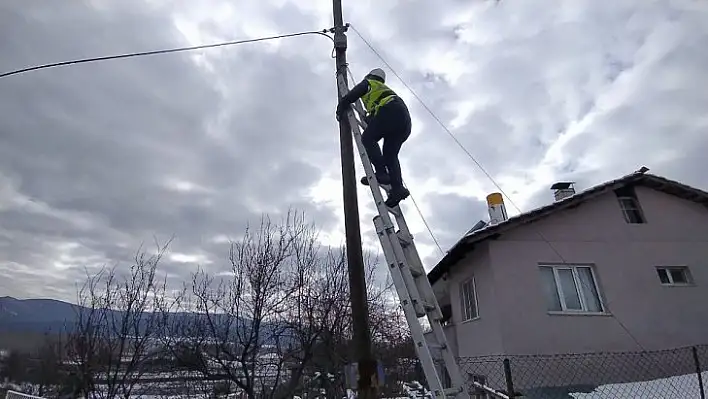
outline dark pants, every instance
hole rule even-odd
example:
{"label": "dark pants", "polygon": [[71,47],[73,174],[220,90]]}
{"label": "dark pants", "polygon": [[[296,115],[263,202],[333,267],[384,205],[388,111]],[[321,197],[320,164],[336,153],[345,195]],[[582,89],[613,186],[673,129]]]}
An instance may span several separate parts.
{"label": "dark pants", "polygon": [[[409,112],[404,102],[397,97],[379,109],[377,113],[369,122],[362,135],[362,141],[368,156],[377,174],[388,172],[390,177],[392,190],[401,190],[403,186],[400,166],[398,155],[403,143],[407,140],[411,133],[412,122]],[[378,143],[383,138],[383,155]]]}

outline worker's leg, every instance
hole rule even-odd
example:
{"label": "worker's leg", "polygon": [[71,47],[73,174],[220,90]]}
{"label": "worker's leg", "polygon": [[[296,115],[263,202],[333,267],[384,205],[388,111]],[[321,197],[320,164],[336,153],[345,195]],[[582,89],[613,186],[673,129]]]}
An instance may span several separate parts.
{"label": "worker's leg", "polygon": [[403,187],[402,177],[401,173],[400,164],[398,156],[403,143],[407,140],[410,135],[410,123],[407,124],[408,128],[406,129],[405,121],[399,121],[399,125],[393,128],[389,135],[385,135],[383,146],[383,156],[385,164],[389,173],[392,189],[399,189]]}
{"label": "worker's leg", "polygon": [[382,138],[384,134],[385,122],[379,114],[371,118],[366,128],[362,134],[362,142],[365,148],[367,154],[374,168],[377,180],[382,184],[389,184],[389,174],[388,174],[385,161],[378,143]]}
{"label": "worker's leg", "polygon": [[411,133],[412,124],[409,112],[404,102],[400,99],[396,99],[382,108],[382,115],[384,130],[383,157],[389,173],[391,184],[391,189],[387,201],[387,205],[392,207],[396,205],[410,194],[407,189],[403,186],[400,164],[398,156],[403,143],[408,139]]}

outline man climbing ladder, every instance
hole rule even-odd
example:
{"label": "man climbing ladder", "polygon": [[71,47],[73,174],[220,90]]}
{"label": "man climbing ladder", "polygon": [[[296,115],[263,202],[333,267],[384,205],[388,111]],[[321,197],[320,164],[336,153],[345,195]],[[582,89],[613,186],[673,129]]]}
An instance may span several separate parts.
{"label": "man climbing ladder", "polygon": [[[382,169],[376,170],[368,153],[375,153],[365,147],[360,127],[371,133],[377,130],[369,130],[369,123],[386,115],[382,112],[390,106],[393,100],[379,101],[377,105],[367,107],[371,112],[367,112],[362,103],[370,96],[368,101],[372,103],[393,95],[384,88],[376,92],[377,84],[383,82],[375,80],[370,76],[380,72],[375,70],[360,84],[359,93],[353,93],[352,97],[364,91],[361,100],[353,100],[355,113],[347,112],[349,103],[341,101],[338,110],[338,118],[345,117],[359,153],[366,176],[362,181],[368,183],[378,212],[373,221],[395,287],[407,321],[420,363],[433,398],[438,399],[470,399],[466,386],[466,381],[463,377],[454,353],[449,346],[441,322],[443,315],[416,248],[413,236],[410,232],[402,210],[397,205],[393,207],[387,206],[382,190],[391,192],[379,184],[384,178],[393,179],[383,174]],[[339,74],[337,79],[338,93],[349,93],[345,75]],[[428,338],[419,318],[426,317],[432,333]],[[443,373],[446,369],[451,383],[449,387],[445,387]],[[390,141],[389,130],[382,130],[385,138],[384,149]],[[442,362],[441,367],[437,366],[432,351],[440,351],[436,355]],[[403,142],[411,130],[409,126],[403,135]],[[366,396],[367,389],[363,386],[362,391]],[[395,197],[389,193],[389,200]]]}
{"label": "man climbing ladder", "polygon": [[[351,104],[361,98],[367,113],[366,122],[367,126],[362,135],[362,142],[374,168],[376,178],[380,184],[391,186],[385,205],[392,209],[411,194],[403,185],[401,171],[398,155],[403,143],[410,137],[412,124],[409,111],[403,100],[385,84],[385,72],[379,68],[375,68],[364,79],[340,99],[336,112],[338,121],[349,109]],[[361,180],[362,184],[368,185],[368,180],[365,175]],[[378,143],[383,138],[383,155]]]}

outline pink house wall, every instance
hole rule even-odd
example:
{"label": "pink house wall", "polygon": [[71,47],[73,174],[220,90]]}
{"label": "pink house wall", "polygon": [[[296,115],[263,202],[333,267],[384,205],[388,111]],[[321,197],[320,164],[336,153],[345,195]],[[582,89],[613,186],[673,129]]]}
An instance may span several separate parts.
{"label": "pink house wall", "polygon": [[[452,319],[453,325],[447,330],[454,332],[458,353],[462,356],[476,356],[488,354],[503,354],[502,341],[500,333],[500,310],[497,306],[497,287],[493,284],[486,283],[494,280],[494,274],[490,264],[489,245],[484,243],[462,260],[468,267],[451,270],[447,278],[449,285],[451,302],[453,309]],[[462,322],[461,314],[460,284],[473,276],[475,277],[476,290],[479,313],[479,319]]]}
{"label": "pink house wall", "polygon": [[[497,240],[490,240],[478,247],[452,269],[445,283],[449,284],[454,326],[446,330],[454,333],[459,356],[466,357],[493,354],[541,354],[598,351],[618,351],[649,350],[708,343],[708,209],[700,205],[643,187],[637,187],[636,192],[647,220],[647,224],[626,224],[614,193],[609,193],[581,205],[504,234]],[[539,263],[560,263],[564,261],[571,263],[593,264],[608,314],[602,315],[551,315],[546,310],[538,267]],[[480,317],[477,321],[460,322],[459,283],[475,275]],[[688,265],[696,285],[687,287],[665,287],[660,284],[655,268],[661,265]]]}
{"label": "pink house wall", "polygon": [[[495,287],[509,286],[497,297],[503,345],[506,353],[559,353],[597,351],[649,350],[708,343],[708,209],[698,204],[643,187],[637,187],[636,192],[646,219],[646,224],[626,224],[613,192],[575,208],[513,231],[491,244],[490,256]],[[551,315],[546,311],[538,267],[539,263],[563,263],[586,263],[594,266],[608,315],[591,316],[575,315]],[[655,267],[663,265],[688,265],[696,285],[688,287],[665,287],[660,284]]]}

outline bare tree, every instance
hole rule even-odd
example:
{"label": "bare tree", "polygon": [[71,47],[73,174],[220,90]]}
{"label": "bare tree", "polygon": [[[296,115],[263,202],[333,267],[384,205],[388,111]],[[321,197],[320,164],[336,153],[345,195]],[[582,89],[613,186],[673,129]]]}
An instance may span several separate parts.
{"label": "bare tree", "polygon": [[[345,366],[356,361],[356,349],[352,344],[352,328],[346,260],[342,259],[342,268],[330,272],[339,280],[340,301],[332,318],[321,335],[321,340],[315,351],[315,359],[303,391],[327,397],[341,397],[345,395]],[[390,277],[383,279],[381,275],[382,267],[377,256],[367,253],[364,262],[365,266],[370,324],[372,339],[377,357],[381,354],[380,347],[390,345],[402,334],[406,333],[407,327],[395,295]],[[346,249],[342,248],[337,253],[343,257]]]}
{"label": "bare tree", "polygon": [[298,256],[298,262],[291,279],[295,294],[290,301],[289,311],[283,322],[287,326],[295,345],[290,344],[293,349],[290,354],[290,362],[301,367],[293,367],[287,384],[280,387],[284,395],[291,395],[301,387],[304,374],[315,369],[317,365],[317,349],[325,343],[331,343],[335,333],[339,339],[346,339],[349,309],[347,267],[345,253],[342,249],[321,251],[319,247],[309,245],[295,251]]}
{"label": "bare tree", "polygon": [[248,229],[242,239],[231,244],[229,273],[211,273],[201,270],[194,274],[191,283],[185,287],[176,300],[166,305],[164,320],[170,326],[164,340],[174,356],[187,369],[198,372],[208,379],[226,379],[233,383],[235,390],[251,398],[288,398],[301,388],[304,375],[312,370],[318,350],[326,343],[347,333],[348,297],[344,252],[319,246],[317,231],[313,225],[305,223],[303,216],[290,211],[281,223],[275,224],[265,215],[256,231]]}
{"label": "bare tree", "polygon": [[28,354],[15,350],[10,350],[4,357],[0,358],[0,380],[6,380],[9,382],[18,384],[26,381],[27,377],[27,371],[29,367],[28,362]]}
{"label": "bare tree", "polygon": [[37,349],[32,357],[32,362],[30,370],[30,381],[36,386],[35,394],[39,396],[44,397],[51,393],[58,392],[60,385],[64,382],[63,377],[64,368],[62,363],[63,357],[62,344],[60,335],[51,335],[45,332],[43,342]]}
{"label": "bare tree", "polygon": [[[198,270],[174,298],[163,298],[160,304],[164,328],[163,343],[173,359],[175,378],[201,378],[200,384],[211,380],[211,387],[221,392],[239,393],[249,398],[280,399],[303,393],[312,388],[324,389],[327,397],[339,397],[345,393],[343,367],[354,358],[351,344],[352,328],[345,249],[324,247],[319,244],[317,231],[313,225],[305,223],[302,215],[290,211],[281,223],[274,223],[265,215],[257,229],[248,228],[240,240],[231,243],[227,270]],[[407,328],[395,301],[391,281],[380,281],[377,258],[367,256],[366,266],[372,334],[377,345],[401,340]]]}
{"label": "bare tree", "polygon": [[76,322],[69,334],[67,353],[73,366],[74,394],[88,398],[112,399],[117,397],[128,398],[133,394],[142,375],[148,370],[147,366],[154,354],[152,345],[160,334],[160,314],[155,312],[157,300],[165,295],[165,281],[160,281],[156,275],[157,266],[167,248],[166,244],[157,248],[157,254],[149,256],[143,252],[138,253],[127,273],[120,274],[115,266],[109,269],[104,268],[94,275],[88,275],[85,284],[79,289],[76,311]]}

